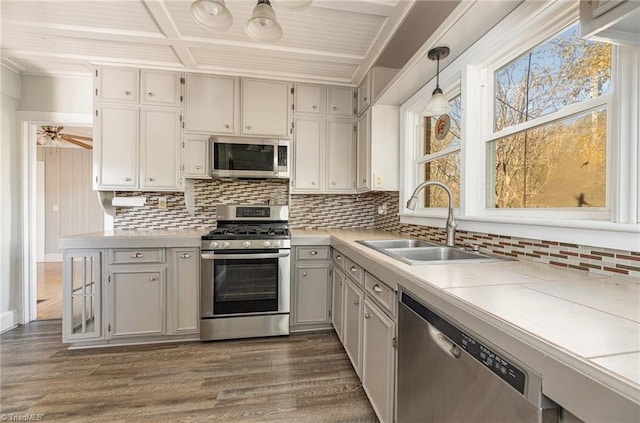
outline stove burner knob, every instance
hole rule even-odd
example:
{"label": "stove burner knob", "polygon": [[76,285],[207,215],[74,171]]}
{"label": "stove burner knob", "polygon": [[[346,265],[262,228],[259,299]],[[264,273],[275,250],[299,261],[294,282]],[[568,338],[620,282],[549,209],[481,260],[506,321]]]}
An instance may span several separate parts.
{"label": "stove burner knob", "polygon": [[220,245],[218,241],[215,241],[211,243],[211,247],[215,249],[215,248],[219,248]]}
{"label": "stove burner knob", "polygon": [[251,246],[251,242],[249,241],[244,241],[242,245],[245,248],[249,248]]}
{"label": "stove burner knob", "polygon": [[264,246],[262,247],[269,247],[271,246],[271,242],[269,241],[264,241],[262,245]]}
{"label": "stove burner knob", "polygon": [[230,242],[226,241],[224,241],[222,245],[222,248],[228,248],[230,246]]}
{"label": "stove burner knob", "polygon": [[272,246],[275,247],[280,247],[281,243],[280,241],[273,241]]}

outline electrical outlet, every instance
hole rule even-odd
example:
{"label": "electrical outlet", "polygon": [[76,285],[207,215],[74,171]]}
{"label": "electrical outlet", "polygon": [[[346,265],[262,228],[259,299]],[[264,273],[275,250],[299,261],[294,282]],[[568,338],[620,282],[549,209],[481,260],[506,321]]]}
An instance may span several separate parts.
{"label": "electrical outlet", "polygon": [[383,177],[380,175],[374,175],[374,187],[377,188],[382,188],[383,186]]}
{"label": "electrical outlet", "polygon": [[379,215],[383,215],[386,214],[387,208],[387,203],[378,206],[378,213]]}
{"label": "electrical outlet", "polygon": [[167,207],[167,197],[158,197],[158,208],[161,209],[166,209]]}

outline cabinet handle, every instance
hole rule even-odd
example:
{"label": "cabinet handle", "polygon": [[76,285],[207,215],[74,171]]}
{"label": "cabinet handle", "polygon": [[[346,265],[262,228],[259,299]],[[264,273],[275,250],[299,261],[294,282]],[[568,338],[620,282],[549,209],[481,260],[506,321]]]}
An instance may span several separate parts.
{"label": "cabinet handle", "polygon": [[382,291],[381,287],[377,284],[376,284],[372,287],[374,292],[378,293],[382,292]]}
{"label": "cabinet handle", "polygon": [[357,272],[357,268],[354,266],[353,265],[350,269],[351,272],[355,273]]}
{"label": "cabinet handle", "polygon": [[150,97],[154,96],[155,95],[151,92],[149,92],[146,94]]}
{"label": "cabinet handle", "polygon": [[310,250],[308,254],[311,255],[317,255],[318,253],[317,251],[313,250],[311,252]]}
{"label": "cabinet handle", "polygon": [[253,126],[250,125],[246,126],[247,131],[248,130],[251,130],[253,128],[251,127]]}
{"label": "cabinet handle", "polygon": [[187,259],[185,258],[189,258],[192,256],[188,253],[183,253],[181,256],[181,258]]}
{"label": "cabinet handle", "polygon": [[225,124],[225,128],[228,128],[226,129],[230,128],[230,125],[229,124]]}
{"label": "cabinet handle", "polygon": [[337,111],[338,108],[335,106],[333,106],[332,109],[332,111]]}
{"label": "cabinet handle", "polygon": [[305,277],[308,275],[306,274],[308,273],[304,272],[303,271],[302,276],[306,276]]}
{"label": "cabinet handle", "polygon": [[127,182],[132,180],[131,177],[125,177],[124,180],[127,181]]}
{"label": "cabinet handle", "polygon": [[364,319],[369,319],[370,317],[369,313],[365,313],[364,317],[366,318]]}
{"label": "cabinet handle", "polygon": [[149,279],[150,281],[154,281],[158,278],[154,277],[150,277]]}
{"label": "cabinet handle", "polygon": [[139,252],[134,252],[136,253],[133,253],[131,257],[134,258],[141,258],[145,255],[144,254]]}
{"label": "cabinet handle", "polygon": [[123,92],[125,93],[124,94],[127,96],[131,95],[131,92],[127,90]]}
{"label": "cabinet handle", "polygon": [[314,109],[312,110],[318,110],[318,106],[314,105],[312,108]]}

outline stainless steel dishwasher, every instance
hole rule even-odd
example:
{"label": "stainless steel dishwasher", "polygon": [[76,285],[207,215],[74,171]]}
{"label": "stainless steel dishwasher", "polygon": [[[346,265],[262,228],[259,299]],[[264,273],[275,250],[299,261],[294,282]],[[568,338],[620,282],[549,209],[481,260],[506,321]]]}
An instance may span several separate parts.
{"label": "stainless steel dishwasher", "polygon": [[503,422],[508,423],[525,422],[549,423],[558,421],[558,410],[556,405],[541,394],[541,378],[504,352],[460,326],[446,320],[406,291],[401,291],[398,320],[398,354],[397,423],[435,422],[442,423],[492,423]]}

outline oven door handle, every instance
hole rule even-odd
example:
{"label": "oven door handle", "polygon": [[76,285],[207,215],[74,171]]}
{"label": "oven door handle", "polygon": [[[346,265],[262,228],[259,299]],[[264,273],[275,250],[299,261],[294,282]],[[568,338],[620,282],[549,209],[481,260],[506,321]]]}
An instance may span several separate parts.
{"label": "oven door handle", "polygon": [[272,254],[268,253],[263,254],[259,253],[253,254],[222,254],[202,253],[201,255],[202,259],[212,260],[217,259],[263,259],[278,258],[289,257],[290,253],[276,253]]}

